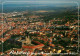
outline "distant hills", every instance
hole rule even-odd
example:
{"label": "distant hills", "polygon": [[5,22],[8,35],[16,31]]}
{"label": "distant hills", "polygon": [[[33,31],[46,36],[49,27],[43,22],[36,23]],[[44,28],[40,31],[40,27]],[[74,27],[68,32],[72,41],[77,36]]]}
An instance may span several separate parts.
{"label": "distant hills", "polygon": [[[72,5],[69,4],[67,5],[68,4],[63,5],[65,4],[59,4],[61,5],[57,4],[4,4],[3,6],[4,10],[3,11],[4,13],[18,11],[18,12],[23,11],[31,11],[44,10],[51,10],[62,11],[69,10],[73,10],[77,9],[77,6],[75,5],[70,4]],[[1,13],[1,9],[2,7],[0,3],[0,5],[0,11]],[[70,6],[69,7],[69,5],[70,5]]]}

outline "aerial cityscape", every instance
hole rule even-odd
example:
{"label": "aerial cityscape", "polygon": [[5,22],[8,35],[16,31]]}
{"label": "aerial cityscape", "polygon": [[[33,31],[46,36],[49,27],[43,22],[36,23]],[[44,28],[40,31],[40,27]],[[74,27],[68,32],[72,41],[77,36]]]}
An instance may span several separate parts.
{"label": "aerial cityscape", "polygon": [[29,3],[24,2],[20,3],[16,2],[16,3],[7,2],[2,5],[1,3],[0,6],[0,56],[14,56],[12,55],[17,56],[78,56],[80,45],[79,41],[80,41],[79,37],[80,29],[79,31],[80,25],[79,27],[80,22],[79,17],[80,15],[78,15],[79,13],[79,9],[77,5],[73,3],[49,3],[45,1],[46,2],[42,2],[38,1],[39,2],[27,2]]}

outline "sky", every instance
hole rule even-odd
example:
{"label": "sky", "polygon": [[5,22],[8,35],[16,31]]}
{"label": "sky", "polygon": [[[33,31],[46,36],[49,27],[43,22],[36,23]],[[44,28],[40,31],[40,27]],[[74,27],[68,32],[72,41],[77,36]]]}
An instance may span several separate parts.
{"label": "sky", "polygon": [[10,1],[14,2],[15,1],[19,1],[21,3],[20,1],[25,1],[33,3],[32,2],[45,3],[43,4],[48,3],[65,3],[66,2],[67,3],[72,2],[76,2],[80,3],[80,0],[0,0],[0,1],[5,2],[6,1]]}
{"label": "sky", "polygon": [[[66,6],[69,6],[73,4],[73,5],[77,5],[77,2],[80,6],[80,0],[0,0],[0,2],[5,2],[6,4],[10,3],[8,4],[25,4],[23,3],[28,4],[56,4],[57,5],[58,4],[62,6],[62,5]],[[66,4],[67,4],[68,5],[66,5]]]}

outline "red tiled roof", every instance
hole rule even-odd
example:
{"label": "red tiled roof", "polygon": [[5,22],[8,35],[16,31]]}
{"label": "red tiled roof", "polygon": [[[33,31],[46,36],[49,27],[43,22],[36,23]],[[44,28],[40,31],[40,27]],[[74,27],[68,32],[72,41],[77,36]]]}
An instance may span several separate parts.
{"label": "red tiled roof", "polygon": [[37,41],[33,41],[38,44],[40,45],[32,46],[23,46],[23,48],[27,48],[30,49],[28,48],[33,49],[39,47],[41,47],[45,45]]}

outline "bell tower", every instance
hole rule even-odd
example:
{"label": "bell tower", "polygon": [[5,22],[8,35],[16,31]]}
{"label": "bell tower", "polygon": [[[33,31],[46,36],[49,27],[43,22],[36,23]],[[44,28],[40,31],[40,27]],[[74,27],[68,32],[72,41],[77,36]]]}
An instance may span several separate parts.
{"label": "bell tower", "polygon": [[26,44],[31,44],[31,41],[29,37],[30,36],[26,37]]}

